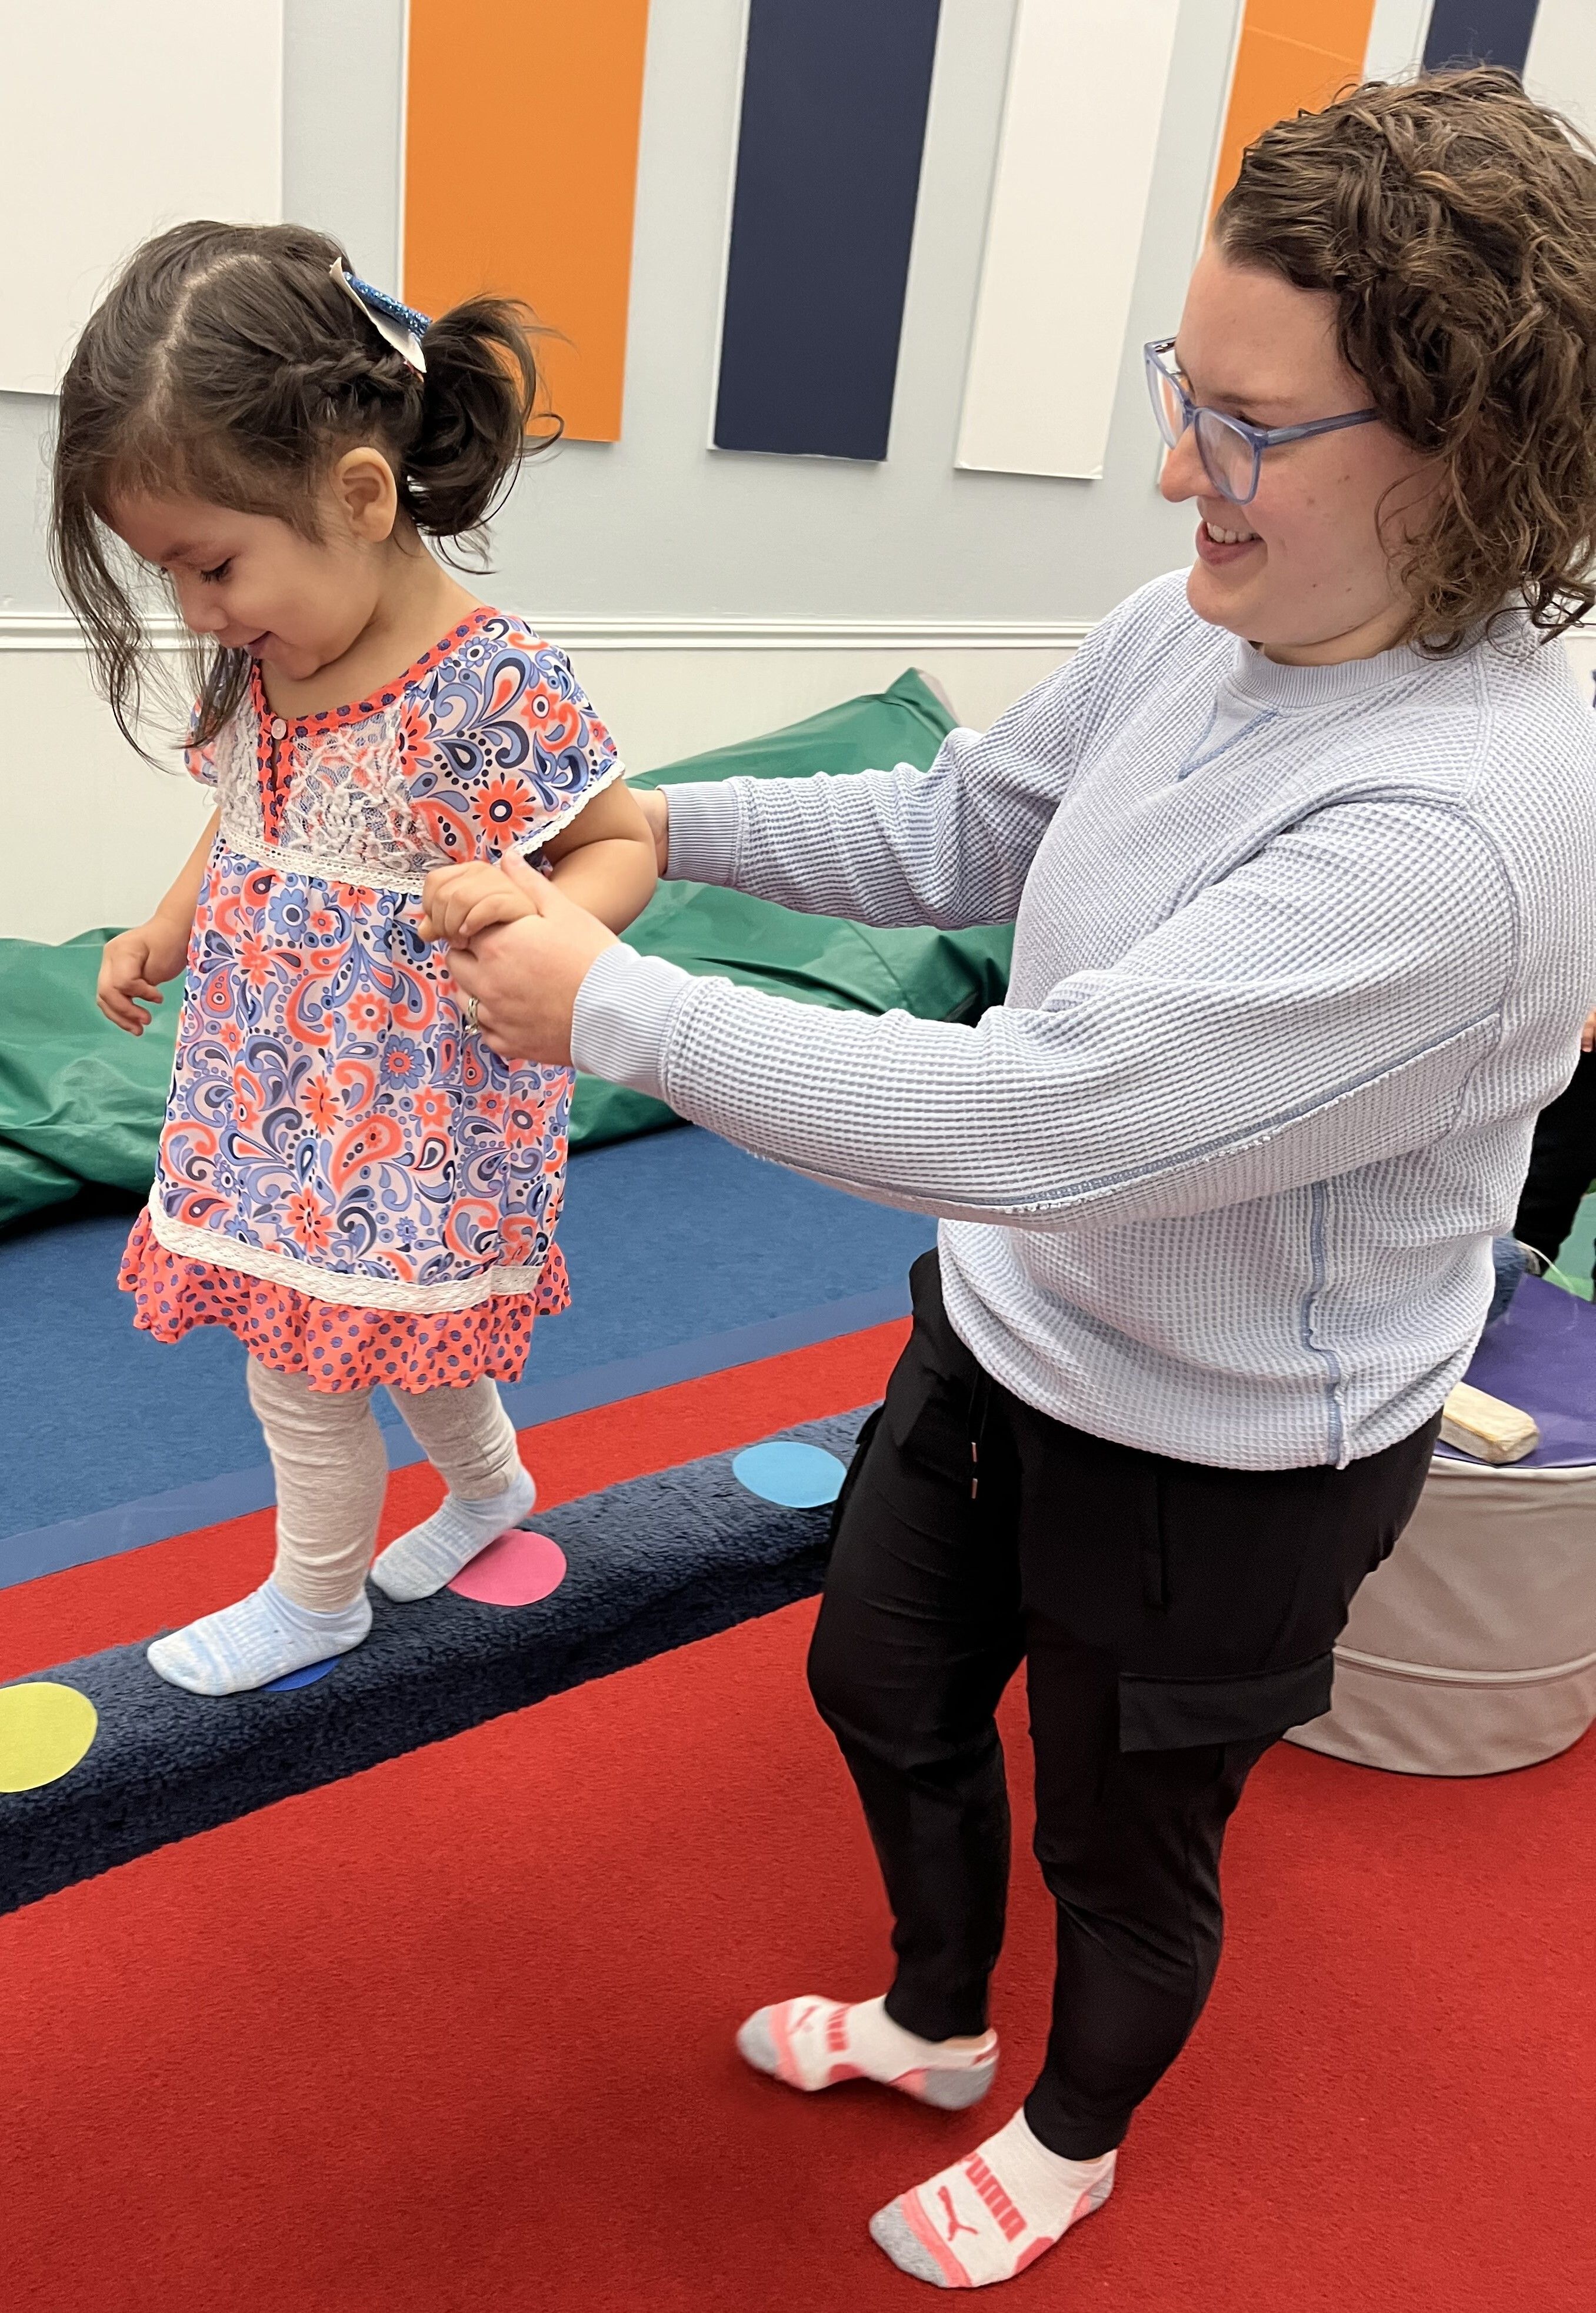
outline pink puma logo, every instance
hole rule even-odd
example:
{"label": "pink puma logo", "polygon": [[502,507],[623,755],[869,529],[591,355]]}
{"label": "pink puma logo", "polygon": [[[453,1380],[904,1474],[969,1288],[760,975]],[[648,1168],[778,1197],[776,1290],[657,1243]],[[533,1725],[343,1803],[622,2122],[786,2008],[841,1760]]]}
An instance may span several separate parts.
{"label": "pink puma logo", "polygon": [[810,2002],[794,2020],[790,2028],[795,2033],[801,2032],[809,2020],[817,2011],[819,2003]]}
{"label": "pink puma logo", "polygon": [[966,2172],[984,2204],[990,2209],[1006,2239],[1012,2243],[1026,2229],[1026,2220],[980,2153],[971,2153],[964,2164]]}
{"label": "pink puma logo", "polygon": [[957,2218],[949,2190],[947,2186],[939,2187],[939,2196],[946,2207],[948,2221],[947,2238],[951,2243],[959,2232],[969,2231],[974,2237],[977,2232],[977,2228],[964,2223]]}

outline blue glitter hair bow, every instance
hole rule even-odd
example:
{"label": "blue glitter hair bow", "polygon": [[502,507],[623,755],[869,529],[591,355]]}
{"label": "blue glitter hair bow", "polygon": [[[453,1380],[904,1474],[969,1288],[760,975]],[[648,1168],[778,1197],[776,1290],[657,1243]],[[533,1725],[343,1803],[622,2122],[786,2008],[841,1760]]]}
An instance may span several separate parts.
{"label": "blue glitter hair bow", "polygon": [[429,318],[353,274],[340,258],[330,268],[331,278],[347,291],[384,340],[395,349],[418,374],[426,374],[426,362],[420,341],[430,324]]}

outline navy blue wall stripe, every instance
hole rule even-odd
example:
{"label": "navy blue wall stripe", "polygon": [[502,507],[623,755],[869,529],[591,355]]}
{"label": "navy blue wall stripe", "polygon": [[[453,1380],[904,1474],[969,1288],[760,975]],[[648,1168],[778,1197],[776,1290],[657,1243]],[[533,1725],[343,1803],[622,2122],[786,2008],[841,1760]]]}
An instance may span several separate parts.
{"label": "navy blue wall stripe", "polygon": [[[501,1399],[518,1429],[885,1324],[909,1314],[907,1281],[542,1382],[503,1386]],[[69,1568],[100,1561],[266,1507],[274,1498],[270,1467],[261,1465],[160,1492],[87,1516],[13,1534],[0,1540],[0,1590]],[[424,1457],[379,1391],[373,1400],[384,1426],[390,1467],[408,1466]]]}
{"label": "navy blue wall stripe", "polygon": [[1472,60],[1498,64],[1522,74],[1536,17],[1538,0],[1435,0],[1423,58],[1425,69],[1435,69],[1452,63]]}
{"label": "navy blue wall stripe", "polygon": [[886,447],[940,0],[751,0],[713,442],[723,449],[882,460]]}

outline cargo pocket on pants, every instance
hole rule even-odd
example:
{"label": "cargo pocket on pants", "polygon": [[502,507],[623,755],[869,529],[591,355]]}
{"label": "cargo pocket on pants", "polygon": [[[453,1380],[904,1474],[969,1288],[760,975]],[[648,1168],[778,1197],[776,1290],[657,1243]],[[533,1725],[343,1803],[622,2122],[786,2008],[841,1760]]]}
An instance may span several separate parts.
{"label": "cargo pocket on pants", "polygon": [[1194,1679],[1146,1676],[1124,1671],[1119,1676],[1119,1747],[1122,1752],[1168,1750],[1272,1738],[1328,1711],[1335,1658],[1327,1652],[1303,1665],[1240,1676]]}

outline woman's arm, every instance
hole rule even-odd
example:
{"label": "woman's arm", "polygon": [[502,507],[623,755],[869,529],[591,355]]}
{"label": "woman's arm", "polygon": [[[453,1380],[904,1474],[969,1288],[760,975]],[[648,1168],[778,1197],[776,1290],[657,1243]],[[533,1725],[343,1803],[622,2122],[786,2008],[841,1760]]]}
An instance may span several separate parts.
{"label": "woman's arm", "polygon": [[1423,1146],[1451,1130],[1471,1072],[1493,1045],[1516,955],[1517,916],[1494,848],[1460,816],[1425,806],[1362,803],[1332,808],[1302,823],[1195,900],[1107,970],[1064,980],[1036,1007],[990,1009],[975,1027],[802,1007],[610,945],[584,959],[571,1044],[578,1066],[662,1098],[687,1117],[763,1156],[879,1200],[945,1216],[1048,1229],[1110,1226],[1243,1202]]}
{"label": "woman's arm", "polygon": [[1166,635],[1177,624],[1192,625],[1181,574],[1142,590],[1103,621],[1069,663],[1010,708],[984,734],[961,729],[948,734],[929,772],[906,765],[854,775],[680,785],[659,789],[645,802],[664,870],[677,877],[726,885],[807,912],[832,914],[877,926],[931,924],[950,929],[1013,919],[1034,856],[1075,769],[1087,729],[1108,687],[1138,665],[1159,665]]}
{"label": "woman's arm", "polygon": [[1054,678],[983,734],[958,729],[948,736],[928,772],[910,765],[844,776],[819,773],[801,779],[741,779],[659,789],[654,809],[668,813],[667,856],[672,876],[729,886],[805,912],[834,915],[877,926],[930,924],[953,928],[1012,919],[1032,859],[1063,792],[1073,761]]}
{"label": "woman's arm", "polygon": [[102,953],[96,993],[97,1007],[113,1024],[137,1036],[149,1025],[151,1016],[135,998],[157,1005],[163,1001],[159,988],[182,972],[206,868],[219,828],[219,813],[214,811],[187,862],[149,919],[108,941]]}

